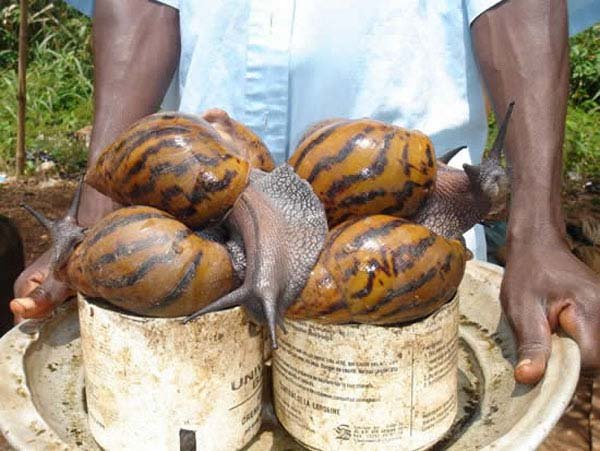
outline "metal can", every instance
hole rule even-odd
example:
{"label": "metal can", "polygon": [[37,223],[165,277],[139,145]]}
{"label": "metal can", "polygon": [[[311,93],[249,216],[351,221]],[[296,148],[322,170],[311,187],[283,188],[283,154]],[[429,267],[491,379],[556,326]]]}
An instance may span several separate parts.
{"label": "metal can", "polygon": [[101,447],[112,450],[154,449],[159,450],[229,450],[240,449],[251,440],[260,428],[263,363],[263,335],[261,329],[250,323],[242,308],[236,308],[205,315],[187,324],[182,324],[182,318],[148,318],[122,313],[105,304],[97,303],[78,297],[88,419],[92,434]]}
{"label": "metal can", "polygon": [[288,432],[305,447],[315,450],[412,450],[424,448],[438,441],[450,428],[457,411],[458,332],[458,296],[425,319],[401,326],[378,326],[362,324],[338,325],[325,325],[309,321],[285,321],[287,335],[278,330],[278,349],[274,352],[273,369],[275,410],[279,420]]}

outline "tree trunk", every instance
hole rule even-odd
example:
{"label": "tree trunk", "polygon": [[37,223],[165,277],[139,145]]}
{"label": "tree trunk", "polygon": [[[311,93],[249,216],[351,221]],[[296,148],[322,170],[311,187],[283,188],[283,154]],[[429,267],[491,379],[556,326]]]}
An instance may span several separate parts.
{"label": "tree trunk", "polygon": [[20,0],[20,18],[19,39],[18,62],[18,80],[19,84],[17,97],[18,101],[18,122],[17,137],[16,160],[16,172],[17,176],[21,176],[24,172],[25,160],[25,129],[26,107],[26,77],[27,55],[27,33],[28,11],[28,4],[27,0]]}

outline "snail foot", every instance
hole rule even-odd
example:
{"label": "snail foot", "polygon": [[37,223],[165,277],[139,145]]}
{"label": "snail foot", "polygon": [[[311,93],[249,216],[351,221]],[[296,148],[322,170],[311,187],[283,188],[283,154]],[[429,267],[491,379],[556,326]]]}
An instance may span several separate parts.
{"label": "snail foot", "polygon": [[297,298],[303,288],[320,254],[327,231],[326,215],[322,205],[309,184],[298,176],[289,165],[284,164],[270,173],[255,170],[251,172],[249,184],[236,203],[227,219],[227,224],[233,235],[241,237],[246,258],[246,265],[243,285],[227,295],[187,318],[186,323],[203,314],[243,304],[253,321],[267,325],[272,339],[273,347],[277,347],[275,330],[278,323],[284,332],[283,320],[286,310]]}

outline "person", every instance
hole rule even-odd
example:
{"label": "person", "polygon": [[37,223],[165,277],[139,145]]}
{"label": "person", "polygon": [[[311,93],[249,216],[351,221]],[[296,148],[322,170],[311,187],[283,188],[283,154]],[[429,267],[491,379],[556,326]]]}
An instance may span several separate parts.
{"label": "person", "polygon": [[13,289],[13,285],[15,281],[24,268],[24,256],[22,239],[15,224],[7,217],[0,214],[0,337],[12,327],[12,316],[8,308],[9,302],[14,296]]}
{"label": "person", "polygon": [[[567,11],[566,0],[408,0],[404,2],[343,0],[223,0],[218,2],[199,0],[97,0],[93,9],[93,41],[95,73],[94,122],[89,162],[93,164],[100,150],[137,119],[158,110],[176,70],[175,90],[179,92],[179,110],[196,113],[217,106],[259,133],[280,163],[308,125],[328,117],[371,117],[428,133],[439,152],[466,143],[468,150],[457,157],[457,164],[480,160],[487,134],[482,80],[496,113],[503,114],[511,100],[517,101],[506,141],[512,179],[507,262],[501,290],[501,302],[518,339],[519,358],[514,377],[522,383],[536,383],[543,375],[551,350],[550,333],[560,328],[579,342],[584,366],[591,371],[600,368],[600,280],[571,253],[565,239],[561,204],[561,156],[568,92],[568,11],[573,32],[600,17],[600,5],[592,0],[571,0]],[[14,303],[14,313],[23,317],[34,316],[40,307],[26,295],[48,276],[46,255],[21,274],[14,290],[21,299]],[[81,224],[90,225],[116,206],[108,199],[86,185],[78,217]],[[466,238],[478,258],[484,258],[483,235],[479,230]],[[46,302],[60,302],[67,293],[58,291],[47,294]],[[71,0],[88,13],[92,14],[92,2]]]}

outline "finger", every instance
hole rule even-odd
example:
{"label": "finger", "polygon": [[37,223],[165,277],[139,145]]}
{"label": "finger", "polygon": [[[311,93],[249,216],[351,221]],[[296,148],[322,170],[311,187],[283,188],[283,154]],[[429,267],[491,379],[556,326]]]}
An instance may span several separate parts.
{"label": "finger", "polygon": [[540,302],[532,298],[522,297],[522,298],[509,300],[505,309],[516,337],[518,346],[518,361],[514,371],[514,375],[517,382],[525,384],[535,384],[543,377],[551,350],[550,328],[544,311]]}
{"label": "finger", "polygon": [[10,303],[10,308],[14,315],[22,319],[27,319],[42,318],[46,316],[51,312],[55,305],[55,304],[49,297],[45,296],[41,297],[38,296],[34,297],[25,297],[13,299]]}
{"label": "finger", "polygon": [[42,284],[38,286],[26,296],[13,299],[10,304],[10,308],[15,316],[27,319],[46,317],[54,308],[68,297],[71,293],[69,289],[64,284],[49,276]]}
{"label": "finger", "polygon": [[217,108],[213,108],[205,111],[202,115],[203,119],[211,123],[216,122],[221,123],[227,125],[231,125],[232,121],[228,113],[221,109]]}
{"label": "finger", "polygon": [[596,373],[600,370],[600,331],[597,326],[600,322],[596,316],[590,312],[586,313],[581,307],[571,302],[565,302],[566,305],[562,308],[558,314],[558,322],[563,331],[574,339],[578,344],[580,349],[581,355],[582,368],[587,372]]}
{"label": "finger", "polygon": [[46,316],[54,309],[57,304],[51,294],[49,293],[40,286],[38,286],[27,296],[13,299],[10,304],[10,308],[14,315],[26,319],[42,318]]}
{"label": "finger", "polygon": [[33,292],[37,287],[43,283],[44,279],[43,275],[38,272],[30,275],[26,278],[22,280],[18,280],[14,287],[14,291],[15,297],[25,297],[29,295],[29,293]]}
{"label": "finger", "polygon": [[14,287],[14,291],[15,297],[25,297],[44,281],[48,272],[49,253],[47,252],[41,256],[30,266],[22,272],[15,282]]}

